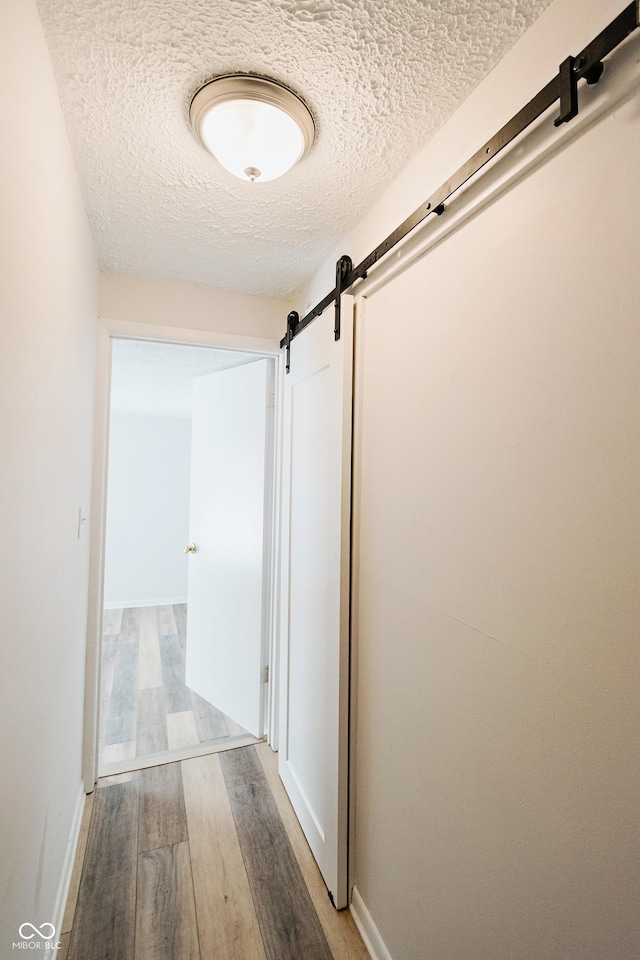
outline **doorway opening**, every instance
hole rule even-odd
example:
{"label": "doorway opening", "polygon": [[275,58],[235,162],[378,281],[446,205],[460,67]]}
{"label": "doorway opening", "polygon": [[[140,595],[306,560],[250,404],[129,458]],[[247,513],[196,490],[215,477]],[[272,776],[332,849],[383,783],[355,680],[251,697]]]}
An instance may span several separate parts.
{"label": "doorway opening", "polygon": [[269,655],[274,448],[274,360],[256,354],[158,341],[113,338],[112,349],[102,640],[100,662],[99,777],[254,742],[264,735]]}

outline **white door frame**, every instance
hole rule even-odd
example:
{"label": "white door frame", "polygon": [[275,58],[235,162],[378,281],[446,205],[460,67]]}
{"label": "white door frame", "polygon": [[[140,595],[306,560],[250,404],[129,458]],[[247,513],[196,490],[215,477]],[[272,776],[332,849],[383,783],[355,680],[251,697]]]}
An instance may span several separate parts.
{"label": "white door frame", "polygon": [[279,652],[278,648],[280,525],[280,506],[282,422],[282,400],[284,369],[284,358],[279,341],[105,318],[98,320],[93,448],[93,471],[90,522],[90,556],[85,687],[84,734],[82,775],[86,793],[92,792],[98,777],[100,686],[107,492],[112,343],[113,339],[130,339],[181,344],[252,353],[275,360],[274,463],[271,564],[269,597],[270,621],[268,633],[270,682],[266,705],[265,728],[267,741],[276,749],[278,740],[278,678]]}

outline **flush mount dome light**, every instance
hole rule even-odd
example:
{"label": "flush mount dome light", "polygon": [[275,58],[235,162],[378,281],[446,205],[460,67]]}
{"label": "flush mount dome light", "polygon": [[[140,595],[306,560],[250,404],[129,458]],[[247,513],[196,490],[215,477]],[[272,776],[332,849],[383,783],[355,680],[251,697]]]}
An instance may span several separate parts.
{"label": "flush mount dome light", "polygon": [[315,131],[312,116],[303,101],[288,89],[266,78],[244,75],[233,75],[214,79],[199,89],[191,102],[190,119],[192,127],[203,144],[229,172],[243,180],[262,181],[273,180],[287,172],[306,152],[313,143]]}

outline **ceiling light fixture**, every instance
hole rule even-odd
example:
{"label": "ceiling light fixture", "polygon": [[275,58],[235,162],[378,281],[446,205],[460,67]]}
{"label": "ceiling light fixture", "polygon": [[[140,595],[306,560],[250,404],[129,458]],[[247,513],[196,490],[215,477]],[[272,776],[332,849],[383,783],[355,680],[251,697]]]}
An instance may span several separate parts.
{"label": "ceiling light fixture", "polygon": [[241,179],[251,181],[270,181],[286,173],[311,147],[315,134],[313,118],[303,101],[290,90],[271,80],[249,75],[232,75],[218,78],[208,82],[197,91],[190,105],[190,122],[196,134],[203,144],[228,171]]}

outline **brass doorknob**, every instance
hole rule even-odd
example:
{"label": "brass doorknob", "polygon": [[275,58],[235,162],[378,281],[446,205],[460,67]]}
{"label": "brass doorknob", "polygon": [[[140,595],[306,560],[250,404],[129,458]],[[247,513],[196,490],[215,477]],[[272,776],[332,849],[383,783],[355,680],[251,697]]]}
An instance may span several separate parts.
{"label": "brass doorknob", "polygon": [[195,554],[197,551],[197,547],[195,543],[192,543],[187,546],[185,546],[184,551],[185,554],[192,553],[190,554]]}

